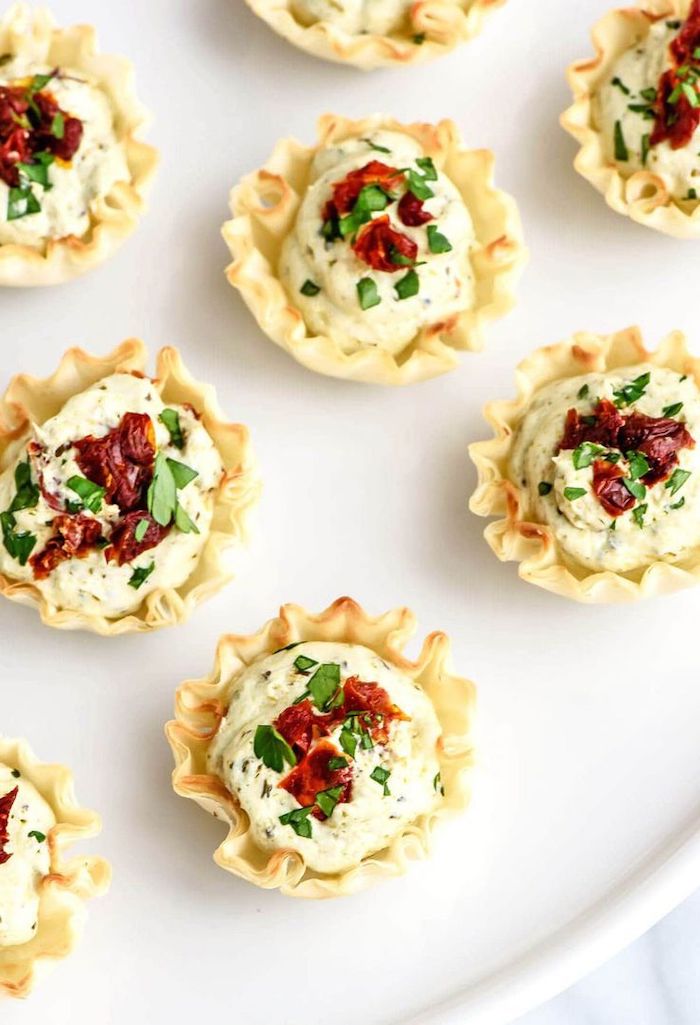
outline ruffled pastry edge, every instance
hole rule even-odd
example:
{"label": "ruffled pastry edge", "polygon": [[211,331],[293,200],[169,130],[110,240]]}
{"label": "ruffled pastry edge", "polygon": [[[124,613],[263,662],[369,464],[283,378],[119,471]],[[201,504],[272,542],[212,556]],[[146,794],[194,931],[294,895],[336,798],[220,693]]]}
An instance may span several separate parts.
{"label": "ruffled pastry edge", "polygon": [[560,124],[579,144],[580,148],[574,161],[574,168],[601,193],[611,208],[641,224],[677,238],[691,239],[700,237],[700,203],[690,201],[682,204],[673,198],[664,177],[650,170],[641,170],[627,176],[621,173],[616,163],[608,157],[602,133],[595,125],[594,100],[599,87],[621,55],[636,42],[647,35],[652,25],[659,20],[687,17],[682,0],[648,0],[643,7],[632,7],[610,11],[591,29],[596,56],[576,61],[566,72],[575,102],[561,115]]}
{"label": "ruffled pastry edge", "polygon": [[[457,367],[459,350],[479,351],[483,346],[483,331],[488,322],[506,315],[516,303],[516,286],[527,258],[516,201],[493,184],[494,156],[488,150],[468,150],[463,146],[456,124],[446,119],[435,125],[417,123],[406,125],[380,114],[354,121],[336,115],[324,115],[318,122],[318,144],[307,148],[291,138],[279,141],[264,167],[244,177],[229,195],[233,217],[221,229],[234,261],[225,269],[228,280],[239,291],[264,333],[307,368],[331,376],[384,385],[403,385],[430,378]],[[283,241],[293,228],[316,151],[348,138],[362,137],[379,129],[402,132],[415,139],[458,188],[472,217],[477,243],[472,255],[476,299],[474,307],[425,329],[397,356],[375,346],[365,346],[348,355],[331,335],[310,334],[300,311],[294,307],[276,272]]]}
{"label": "ruffled pastry edge", "polygon": [[52,15],[45,9],[33,9],[23,2],[12,6],[0,22],[0,52],[25,55],[38,64],[65,66],[84,72],[104,90],[113,106],[118,140],[123,146],[131,179],[115,183],[107,195],[91,201],[91,228],[86,236],[49,239],[42,248],[19,244],[0,244],[0,286],[33,286],[58,284],[82,274],[106,260],[136,228],[145,208],[145,195],[158,163],[158,151],[139,139],[149,116],[136,96],[134,68],[127,58],[99,53],[95,28],[83,25],[56,28]]}
{"label": "ruffled pastry edge", "polygon": [[645,363],[692,376],[700,388],[700,361],[690,354],[683,334],[677,331],[669,334],[653,353],[645,348],[640,330],[634,327],[609,335],[578,333],[571,340],[537,350],[518,365],[516,372],[517,396],[515,400],[493,401],[485,406],[484,417],[494,430],[494,438],[471,444],[469,452],[478,474],[478,485],[470,501],[470,510],[483,517],[498,516],[503,518],[488,525],[483,536],[501,561],[518,561],[520,578],[554,593],[585,603],[620,603],[670,593],[695,584],[700,580],[700,551],[676,563],[656,561],[634,572],[593,571],[578,564],[562,551],[550,526],[529,520],[529,492],[510,478],[508,467],[517,430],[537,390],[555,381],[590,373],[598,373]]}
{"label": "ruffled pastry edge", "polygon": [[[227,566],[228,549],[245,543],[249,513],[259,498],[260,486],[247,427],[225,421],[212,386],[193,379],[176,348],[164,347],[157,355],[154,385],[165,402],[188,403],[201,415],[201,422],[213,440],[225,468],[214,506],[211,529],[193,573],[179,588],[159,588],[148,594],[137,611],[115,619],[50,605],[34,582],[17,580],[0,573],[0,595],[37,609],[44,624],[61,629],[87,629],[110,636],[131,632],[145,632],[185,621],[196,606],[222,588],[233,576]],[[115,372],[145,373],[148,355],[143,341],[128,339],[103,358],[93,356],[76,347],[66,351],[53,375],[43,380],[24,373],[13,378],[0,402],[0,473],[13,464],[26,440],[30,423],[41,424],[60,411],[68,399]]]}
{"label": "ruffled pastry edge", "polygon": [[57,822],[47,836],[51,859],[50,873],[41,880],[38,925],[36,933],[28,943],[9,947],[0,947],[0,996],[25,997],[33,987],[38,975],[49,962],[69,956],[80,937],[86,916],[85,901],[107,893],[111,879],[110,863],[99,857],[82,855],[71,859],[65,857],[66,850],[76,842],[97,836],[101,829],[101,820],[97,814],[81,807],[76,801],[72,774],[65,766],[47,764],[39,761],[24,740],[0,737],[0,762],[18,768],[23,778],[32,783],[51,807]]}
{"label": "ruffled pastry edge", "polygon": [[[229,872],[265,889],[278,888],[285,895],[316,899],[356,893],[381,880],[403,874],[410,860],[427,856],[431,834],[437,819],[463,810],[469,802],[469,770],[473,763],[472,726],[475,701],[475,686],[451,671],[449,638],[438,631],[427,636],[417,661],[409,661],[401,653],[416,627],[415,616],[405,607],[372,618],[351,598],[340,598],[322,613],[312,614],[296,604],[283,605],[277,618],[268,621],[258,633],[248,636],[225,635],[219,641],[213,672],[204,679],[185,681],[176,692],[175,719],[166,725],[166,735],[176,760],[172,783],[177,794],[193,800],[228,825],[228,835],[213,855],[216,863]],[[219,777],[208,772],[207,752],[229,705],[239,674],[251,663],[293,643],[315,640],[366,645],[421,685],[434,707],[443,731],[438,747],[441,781],[446,793],[438,808],[407,826],[388,846],[348,871],[327,875],[307,870],[302,856],[295,850],[264,851],[255,844],[249,829],[249,819]]]}

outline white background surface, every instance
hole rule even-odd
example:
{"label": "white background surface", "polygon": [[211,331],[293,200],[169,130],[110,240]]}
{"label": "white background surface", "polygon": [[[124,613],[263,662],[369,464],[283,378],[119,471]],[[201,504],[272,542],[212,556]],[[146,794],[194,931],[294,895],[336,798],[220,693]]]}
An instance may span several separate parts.
{"label": "white background surface", "polygon": [[[5,602],[1,611],[0,696],[3,732],[28,736],[41,758],[72,764],[82,800],[103,812],[105,831],[90,847],[114,861],[112,894],[92,906],[86,942],[24,1005],[2,1006],[6,1025],[182,1022],[219,1016],[253,1025],[423,1021],[423,1009],[496,975],[495,990],[430,1020],[503,1023],[611,953],[700,882],[700,843],[692,841],[656,879],[646,879],[699,825],[700,706],[695,638],[700,591],[630,608],[581,608],[519,582],[514,567],[498,564],[481,539],[483,525],[465,510],[474,479],[466,443],[483,435],[482,402],[513,391],[513,366],[527,351],[581,329],[608,331],[639,321],[652,344],[670,327],[695,328],[697,248],[652,234],[615,215],[571,167],[574,148],[556,122],[568,99],[562,68],[590,50],[588,25],[606,9],[606,0],[511,0],[476,42],[429,67],[368,75],[314,61],[282,43],[237,0],[125,0],[121,3],[54,0],[59,20],[96,22],[104,49],[127,53],[137,64],[141,95],[157,116],[149,138],[162,148],[163,161],[149,217],[120,254],[92,276],[54,290],[2,293],[4,379],[20,368],[48,374],[70,342],[101,352],[134,333],[151,345],[178,344],[196,376],[216,382],[225,411],[250,426],[266,484],[254,541],[236,582],[176,631],[113,640],[47,630],[30,611]],[[210,855],[222,836],[220,824],[169,790],[170,756],[161,732],[180,680],[208,672],[219,633],[253,631],[287,599],[319,609],[346,592],[375,612],[406,602],[417,612],[422,632],[441,627],[453,636],[456,666],[480,684],[480,774],[472,813],[440,834],[434,857],[403,879],[342,903],[302,903],[249,887],[214,867]],[[228,255],[218,233],[230,185],[263,161],[281,134],[312,140],[316,115],[326,110],[357,116],[380,109],[405,119],[455,118],[469,143],[496,150],[498,182],[518,195],[532,256],[517,311],[492,331],[484,354],[466,356],[460,369],[435,382],[394,392],[321,378],[306,371],[265,340],[222,275]],[[550,953],[519,975],[510,969],[543,944]]]}

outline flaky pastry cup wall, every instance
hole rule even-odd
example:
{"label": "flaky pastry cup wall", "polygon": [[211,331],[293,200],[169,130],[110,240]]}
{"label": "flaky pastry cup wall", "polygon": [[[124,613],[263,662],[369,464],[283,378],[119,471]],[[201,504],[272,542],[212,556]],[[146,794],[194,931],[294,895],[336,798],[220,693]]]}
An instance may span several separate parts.
{"label": "flaky pastry cup wall", "polygon": [[295,17],[290,0],[246,0],[251,9],[275,31],[295,46],[322,59],[350,64],[364,70],[387,66],[402,66],[424,62],[447,53],[460,43],[465,42],[478,34],[488,13],[504,4],[506,0],[415,0],[408,10],[413,35],[399,34],[386,36],[371,34],[351,35],[328,22],[319,22],[307,27]]}
{"label": "flaky pastry cup wall", "polygon": [[478,515],[503,517],[486,528],[485,538],[500,561],[519,561],[519,576],[524,580],[563,596],[587,603],[619,603],[665,594],[696,584],[700,579],[700,550],[675,563],[656,561],[634,572],[618,573],[611,571],[596,572],[578,564],[560,548],[549,525],[531,521],[529,492],[509,477],[509,464],[516,432],[537,390],[552,382],[585,374],[644,364],[667,368],[692,377],[700,388],[700,361],[690,356],[683,333],[673,332],[652,352],[646,350],[639,329],[631,328],[607,336],[579,332],[568,342],[539,349],[520,363],[516,371],[517,399],[487,403],[483,414],[494,430],[494,438],[472,444],[469,451],[478,473],[478,486],[470,501],[470,509]]}
{"label": "flaky pastry cup wall", "polygon": [[[307,147],[292,139],[281,140],[263,168],[245,177],[230,193],[230,206],[234,217],[223,225],[222,234],[234,259],[225,272],[230,283],[237,288],[265,334],[306,367],[328,375],[379,384],[402,385],[437,376],[457,366],[459,349],[477,351],[483,347],[483,329],[487,323],[505,315],[515,304],[515,288],[526,258],[519,213],[514,200],[493,185],[494,156],[487,150],[466,150],[454,122],[444,120],[435,125],[417,123],[406,125],[380,114],[355,121],[327,114],[318,121],[318,144]],[[277,269],[282,243],[293,228],[315,154],[321,148],[349,138],[362,137],[380,128],[404,133],[417,140],[438,167],[456,184],[474,222],[477,246],[472,255],[476,297],[474,308],[423,330],[404,351],[396,356],[370,345],[348,355],[330,335],[312,335],[278,277]]]}
{"label": "flaky pastry cup wall", "polygon": [[[415,663],[406,659],[401,652],[415,630],[415,616],[403,607],[372,618],[352,599],[340,598],[322,613],[313,615],[297,605],[288,604],[256,634],[249,636],[224,635],[219,642],[214,669],[208,678],[183,682],[176,695],[176,718],[166,725],[166,734],[176,761],[172,782],[176,793],[193,800],[228,825],[228,835],[213,855],[217,865],[262,888],[279,888],[284,895],[309,898],[328,898],[357,892],[381,880],[404,873],[410,859],[426,856],[434,824],[440,817],[463,810],[469,801],[468,771],[473,762],[471,736],[475,697],[474,684],[452,673],[449,657],[450,642],[444,633],[429,634]],[[227,710],[241,672],[251,663],[293,643],[312,640],[359,644],[368,647],[419,684],[433,704],[443,731],[438,747],[441,781],[446,791],[440,808],[411,822],[391,844],[349,871],[327,875],[307,870],[302,856],[295,850],[264,851],[256,845],[250,833],[248,817],[220,779],[207,770],[208,749]]]}
{"label": "flaky pastry cup wall", "polygon": [[630,7],[610,11],[591,29],[596,56],[577,61],[568,69],[567,76],[575,101],[561,116],[562,127],[581,145],[574,162],[575,169],[601,192],[611,208],[641,224],[675,237],[690,239],[700,237],[700,203],[691,201],[680,205],[673,198],[663,177],[650,170],[640,170],[628,176],[622,174],[614,161],[608,157],[603,137],[595,119],[595,96],[600,86],[609,76],[612,67],[625,51],[648,34],[652,24],[660,20],[686,17],[688,12],[688,0],[646,0],[642,7]]}
{"label": "flaky pastry cup wall", "polygon": [[76,842],[96,836],[102,830],[99,815],[79,806],[75,798],[72,773],[64,766],[46,764],[38,761],[25,741],[0,737],[0,762],[19,770],[23,778],[33,784],[52,809],[57,822],[46,838],[50,853],[50,873],[41,880],[38,925],[35,935],[25,944],[0,948],[0,996],[24,997],[29,993],[37,977],[49,962],[65,957],[71,953],[80,937],[86,916],[85,901],[108,892],[112,872],[107,861],[99,857],[82,855],[71,859],[66,858],[66,850]]}
{"label": "flaky pastry cup wall", "polygon": [[[189,374],[176,348],[166,347],[157,354],[155,387],[164,402],[189,403],[198,413],[222,460],[225,470],[215,501],[211,529],[194,571],[179,588],[159,588],[150,593],[136,612],[117,619],[51,606],[32,582],[14,580],[0,572],[0,595],[36,608],[45,624],[62,629],[88,629],[103,635],[114,635],[137,631],[143,632],[183,622],[197,605],[222,588],[233,577],[226,565],[226,551],[246,540],[248,515],[259,496],[260,488],[247,427],[224,420],[212,386],[198,382]],[[0,472],[13,465],[26,441],[31,423],[40,424],[58,413],[69,398],[82,392],[96,382],[116,372],[145,373],[147,362],[147,349],[142,341],[130,338],[104,357],[95,357],[78,348],[67,350],[52,376],[43,380],[23,373],[14,377],[0,402]]]}
{"label": "flaky pastry cup wall", "polygon": [[99,53],[95,29],[84,25],[56,28],[52,15],[45,9],[33,9],[21,2],[10,7],[0,22],[0,54],[20,54],[38,65],[67,67],[84,73],[107,94],[115,113],[115,130],[118,141],[123,145],[132,180],[116,182],[106,197],[93,200],[90,205],[91,226],[87,235],[80,238],[73,236],[47,241],[43,248],[17,244],[0,245],[0,285],[12,286],[51,285],[63,282],[87,271],[107,259],[135,229],[145,208],[145,192],[158,163],[157,150],[138,139],[147,119],[147,114],[136,96],[133,67],[126,58]]}

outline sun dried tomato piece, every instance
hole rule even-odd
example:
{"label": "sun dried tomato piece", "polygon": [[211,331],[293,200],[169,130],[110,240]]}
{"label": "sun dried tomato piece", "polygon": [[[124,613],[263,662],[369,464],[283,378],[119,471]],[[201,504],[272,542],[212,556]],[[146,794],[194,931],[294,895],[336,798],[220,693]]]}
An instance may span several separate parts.
{"label": "sun dried tomato piece", "polygon": [[303,756],[308,752],[312,742],[322,736],[327,736],[338,720],[332,715],[319,715],[314,712],[312,703],[307,699],[287,708],[274,722],[275,727],[297,754]]}
{"label": "sun dried tomato piece", "polygon": [[118,426],[102,437],[87,436],[73,443],[78,452],[77,462],[87,479],[105,488],[105,496],[108,503],[116,503],[124,513],[143,506],[146,490],[152,478],[155,455],[155,432],[151,418],[146,414],[126,413]]}
{"label": "sun dried tomato piece", "polygon": [[334,183],[332,198],[326,205],[324,212],[324,219],[328,219],[331,215],[331,206],[336,216],[345,216],[351,212],[363,188],[368,185],[377,185],[389,194],[395,192],[404,182],[405,178],[402,172],[379,161],[373,160],[361,168],[351,172],[341,181]]}
{"label": "sun dried tomato piece", "polygon": [[362,712],[367,714],[360,717],[360,725],[368,728],[374,740],[379,743],[387,743],[391,722],[395,720],[409,721],[410,717],[394,704],[386,690],[376,683],[361,682],[358,677],[354,676],[347,679],[344,685],[344,716],[351,712]]}
{"label": "sun dried tomato piece", "polygon": [[53,534],[42,551],[32,556],[29,561],[32,566],[35,579],[45,579],[62,562],[69,559],[85,557],[100,538],[102,529],[99,521],[81,513],[76,515],[61,514],[52,520]]}
{"label": "sun dried tomato piece", "polygon": [[[79,147],[83,133],[83,123],[78,119],[69,115],[59,107],[58,103],[50,92],[40,92],[33,95],[32,112],[36,121],[36,112],[38,112],[38,124],[35,128],[32,135],[32,148],[34,152],[49,152],[63,160],[68,161],[72,158]],[[57,138],[53,131],[54,120],[59,113],[63,118],[63,130],[61,139]]]}
{"label": "sun dried tomato piece", "polygon": [[700,122],[700,107],[694,107],[685,94],[675,97],[673,104],[669,101],[676,90],[685,80],[679,77],[676,70],[670,68],[661,76],[657,89],[657,96],[654,106],[656,121],[650,137],[650,145],[655,146],[667,140],[673,150],[685,147],[691,140]]}
{"label": "sun dried tomato piece", "polygon": [[[381,216],[367,224],[358,235],[352,247],[354,252],[362,261],[375,270],[393,272],[404,270],[415,261],[418,250],[417,244],[409,238],[393,229],[387,216]],[[406,262],[395,262],[397,253],[404,257]]]}
{"label": "sun dried tomato piece", "polygon": [[680,66],[693,59],[696,50],[700,45],[700,0],[693,0],[688,14],[680,31],[670,45],[670,51]]}
{"label": "sun dried tomato piece", "polygon": [[18,794],[18,787],[16,787],[0,798],[0,864],[6,863],[13,855],[5,851],[4,849],[9,840],[9,817],[13,806]]}
{"label": "sun dried tomato piece", "polygon": [[623,483],[624,474],[618,465],[604,460],[596,460],[593,465],[593,491],[600,503],[608,514],[613,517],[618,517],[635,505],[635,498],[628,490]]}
{"label": "sun dried tomato piece", "polygon": [[[317,794],[322,791],[337,787],[342,787],[337,803],[345,803],[350,801],[352,796],[353,770],[352,764],[342,752],[329,740],[321,740],[302,759],[278,785],[288,791],[303,808],[315,804]],[[332,758],[344,759],[346,763],[342,768],[330,768],[329,764]],[[326,816],[317,805],[312,813],[317,819],[324,820]]]}
{"label": "sun dried tomato piece", "polygon": [[624,423],[624,418],[609,400],[604,399],[599,401],[593,413],[588,416],[581,415],[576,409],[570,409],[566,417],[564,433],[558,449],[574,449],[585,442],[603,445],[612,448],[617,447],[618,432]]}
{"label": "sun dried tomato piece", "polygon": [[678,451],[683,448],[695,448],[695,440],[682,422],[669,418],[654,418],[634,411],[627,418],[625,424],[620,433],[620,442],[624,451],[634,450],[643,453],[650,465],[650,470],[641,478],[646,485],[651,486],[665,479],[678,462]]}
{"label": "sun dried tomato piece", "polygon": [[[0,86],[0,178],[13,188],[20,185],[19,163],[31,163],[37,153],[48,153],[67,161],[73,157],[82,142],[83,124],[81,120],[64,112],[50,92],[40,91],[32,94],[25,86]],[[58,114],[63,118],[61,139],[55,133],[55,121]]]}
{"label": "sun dried tomato piece", "polygon": [[424,209],[424,201],[415,196],[411,191],[407,191],[398,203],[398,215],[403,224],[407,226],[420,226],[434,219],[434,216]]}
{"label": "sun dried tomato piece", "polygon": [[[110,545],[105,551],[106,558],[110,561],[114,561],[120,566],[131,561],[142,553],[155,547],[166,537],[170,530],[170,526],[163,527],[154,520],[150,514],[144,511],[135,510],[122,517],[114,528],[110,537]],[[141,539],[137,541],[135,536],[140,524],[145,521],[147,525]],[[144,529],[140,527],[139,534]]]}

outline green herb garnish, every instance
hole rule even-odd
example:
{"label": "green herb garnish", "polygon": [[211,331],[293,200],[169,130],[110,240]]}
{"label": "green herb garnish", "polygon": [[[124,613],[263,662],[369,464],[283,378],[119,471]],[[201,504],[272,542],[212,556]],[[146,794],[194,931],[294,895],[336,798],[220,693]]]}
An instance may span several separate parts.
{"label": "green herb garnish", "polygon": [[330,818],[343,792],[343,786],[336,786],[320,792],[316,793],[316,803],[327,819]]}
{"label": "green herb garnish", "polygon": [[640,529],[644,527],[644,517],[648,509],[647,502],[633,507],[632,514],[634,521]]}
{"label": "green herb garnish", "polygon": [[603,451],[603,447],[597,444],[590,442],[584,442],[573,451],[572,459],[575,469],[584,469],[590,466],[596,457]]}
{"label": "green herb garnish", "polygon": [[619,389],[613,391],[615,401],[615,405],[619,408],[634,403],[643,395],[650,380],[650,372],[646,372],[640,375],[632,381],[624,385]]}
{"label": "green herb garnish", "polygon": [[169,432],[170,440],[173,446],[180,450],[184,449],[184,438],[180,422],[179,412],[171,408],[165,408],[159,415],[159,419]]}
{"label": "green herb garnish", "polygon": [[16,531],[16,519],[11,511],[0,513],[0,526],[2,530],[3,543],[10,556],[18,561],[21,566],[25,565],[30,554],[36,544],[36,537],[27,531]]}
{"label": "green herb garnish", "polygon": [[443,797],[445,794],[445,790],[444,786],[441,781],[441,774],[439,771],[435,776],[433,782],[433,786],[435,791],[440,793]]}
{"label": "green herb garnish", "polygon": [[641,140],[641,162],[643,166],[646,166],[647,161],[650,148],[650,134],[643,134]]}
{"label": "green herb garnish", "polygon": [[646,487],[639,482],[629,478],[623,478],[622,482],[625,487],[634,498],[640,501],[646,496]]}
{"label": "green herb garnish", "polygon": [[377,305],[381,302],[376,283],[372,278],[367,277],[359,280],[356,284],[356,288],[361,309],[367,310]]}
{"label": "green herb garnish", "polygon": [[339,735],[339,742],[342,749],[353,759],[357,750],[358,738],[347,723],[345,723]]}
{"label": "green herb garnish", "polygon": [[139,520],[134,531],[134,539],[138,544],[143,540],[148,530],[150,524],[149,520],[144,518],[144,519]]}
{"label": "green herb garnish", "polygon": [[46,838],[46,834],[43,833],[37,830],[31,830],[27,835],[31,838],[36,838],[37,842],[41,843],[45,842]]}
{"label": "green herb garnish", "polygon": [[311,280],[307,279],[300,288],[300,293],[308,297],[313,297],[320,293],[321,288]]}
{"label": "green herb garnish", "polygon": [[388,154],[392,151],[389,148],[376,144],[369,138],[363,138],[362,141],[364,141],[372,150],[386,154]]}
{"label": "green herb garnish", "polygon": [[371,779],[383,787],[383,796],[390,796],[390,791],[387,782],[391,774],[390,770],[388,770],[381,766],[377,766],[370,775]]}
{"label": "green herb garnish", "polygon": [[545,496],[549,494],[552,490],[553,486],[551,483],[544,481],[540,481],[538,485],[538,492],[540,496]]}
{"label": "green herb garnish", "polygon": [[155,562],[153,561],[147,566],[141,567],[137,567],[132,574],[128,582],[129,586],[135,589],[138,589],[152,573],[155,568]]}
{"label": "green herb garnish", "polygon": [[156,456],[153,477],[147,493],[147,507],[155,521],[162,526],[169,526],[174,519],[177,528],[183,532],[199,532],[195,525],[179,504],[176,491],[183,488],[197,476],[197,472],[184,464],[166,457],[161,451]]}
{"label": "green herb garnish", "polygon": [[65,124],[63,114],[59,111],[53,117],[51,128],[51,133],[56,139],[61,140],[64,138]]}
{"label": "green herb garnish", "polygon": [[420,280],[418,275],[415,270],[411,269],[408,273],[395,284],[394,287],[398,300],[404,300],[418,294],[420,286]]}
{"label": "green herb garnish", "polygon": [[328,769],[333,771],[345,768],[348,766],[348,762],[344,757],[340,756],[331,757],[328,762]]}
{"label": "green herb garnish", "polygon": [[675,417],[682,410],[683,406],[683,402],[678,402],[663,408],[662,413],[663,417]]}
{"label": "green herb garnish", "polygon": [[676,494],[684,485],[687,481],[691,474],[691,472],[678,468],[676,468],[670,477],[665,483],[665,488],[669,490],[672,496]]}
{"label": "green herb garnish", "polygon": [[579,390],[577,394],[577,399],[583,399],[587,397],[590,389],[588,384],[584,384]]}
{"label": "green herb garnish", "polygon": [[614,151],[615,159],[621,161],[629,161],[629,154],[623,134],[621,122],[618,119],[615,123],[614,134]]}
{"label": "green herb garnish", "polygon": [[433,225],[428,225],[427,230],[429,251],[436,254],[451,252],[453,247],[445,235],[438,231],[437,226]]}
{"label": "green herb garnish", "polygon": [[301,837],[308,838],[312,838],[312,826],[309,817],[314,807],[313,805],[305,808],[299,808],[279,816],[280,823],[284,825],[290,825],[296,834]]}
{"label": "green herb garnish", "polygon": [[308,682],[308,688],[314,703],[320,712],[327,711],[340,685],[340,668],[338,664],[329,663],[320,665]]}
{"label": "green herb garnish", "polygon": [[612,79],[611,84],[617,87],[626,95],[630,95],[630,89],[624,84],[620,78],[616,76]]}
{"label": "green herb garnish", "polygon": [[434,197],[434,193],[426,183],[426,178],[412,168],[406,168],[404,172],[405,174],[408,188],[417,199],[424,201]]}
{"label": "green herb garnish", "polygon": [[75,475],[69,478],[67,482],[67,487],[79,496],[84,507],[94,514],[100,510],[105,494],[105,488],[100,486],[89,480],[83,477]]}
{"label": "green herb garnish", "polygon": [[256,730],[254,738],[254,754],[263,761],[264,765],[274,771],[282,773],[286,761],[292,768],[297,762],[296,756],[288,743],[272,725],[259,725]]}
{"label": "green herb garnish", "polygon": [[564,487],[563,493],[565,498],[570,501],[574,501],[582,497],[586,494],[586,489],[577,487]]}
{"label": "green herb garnish", "polygon": [[295,661],[294,666],[298,672],[304,672],[319,664],[316,660],[310,658],[304,655],[299,655]]}
{"label": "green herb garnish", "polygon": [[32,482],[30,465],[29,460],[18,464],[15,469],[14,474],[16,493],[9,507],[9,512],[12,513],[23,509],[36,507],[39,499],[39,488]]}
{"label": "green herb garnish", "polygon": [[628,451],[626,457],[629,463],[629,475],[632,480],[636,480],[645,475],[650,469],[649,463],[643,454],[638,452]]}
{"label": "green herb garnish", "polygon": [[415,160],[416,163],[423,173],[424,179],[428,181],[438,181],[438,174],[431,157],[420,157]]}

